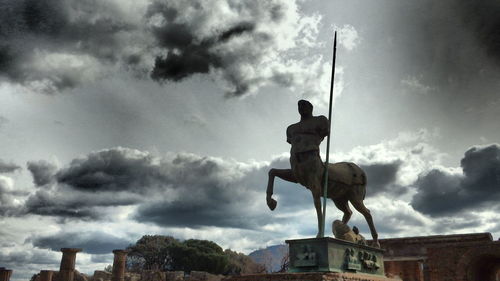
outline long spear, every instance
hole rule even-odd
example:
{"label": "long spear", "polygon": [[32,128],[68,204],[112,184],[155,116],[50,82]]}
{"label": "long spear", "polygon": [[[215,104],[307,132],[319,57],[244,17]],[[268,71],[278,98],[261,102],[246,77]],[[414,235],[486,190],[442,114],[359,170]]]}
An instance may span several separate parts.
{"label": "long spear", "polygon": [[324,237],[325,229],[326,206],[327,200],[328,178],[329,155],[330,147],[330,142],[331,120],[332,109],[333,93],[334,84],[335,70],[336,52],[337,36],[337,32],[335,31],[334,39],[333,56],[332,69],[331,80],[330,95],[329,104],[328,125],[329,129],[327,137],[327,141],[326,156],[325,164],[324,179],[323,206],[321,226],[321,237]]}

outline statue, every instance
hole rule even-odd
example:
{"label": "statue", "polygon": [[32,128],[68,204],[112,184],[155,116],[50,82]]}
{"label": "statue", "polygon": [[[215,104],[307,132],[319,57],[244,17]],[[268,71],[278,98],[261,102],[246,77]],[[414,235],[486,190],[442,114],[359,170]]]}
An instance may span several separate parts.
{"label": "statue", "polygon": [[[273,193],[274,178],[277,177],[290,182],[299,183],[311,191],[318,221],[318,237],[320,237],[322,216],[321,201],[323,194],[323,178],[325,166],[319,155],[319,146],[322,141],[329,133],[329,122],[325,116],[312,116],[313,108],[312,103],[301,99],[298,103],[298,110],[301,117],[300,122],[290,125],[287,129],[287,142],[291,144],[290,157],[291,169],[270,169],[267,190],[266,200],[268,207],[272,210],[276,209],[277,203],[272,197]],[[366,191],[366,176],[364,171],[354,163],[346,162],[328,164],[328,184],[327,197],[333,200],[335,206],[343,212],[342,223],[347,224],[351,216],[352,212],[349,207],[349,201],[354,208],[364,216],[369,226],[374,244],[378,246],[378,236],[370,212],[363,203]]]}
{"label": "statue", "polygon": [[335,238],[351,242],[362,245],[366,245],[366,241],[364,237],[360,234],[359,235],[359,230],[355,225],[352,230],[348,225],[339,220],[335,220],[332,225],[332,230]]}

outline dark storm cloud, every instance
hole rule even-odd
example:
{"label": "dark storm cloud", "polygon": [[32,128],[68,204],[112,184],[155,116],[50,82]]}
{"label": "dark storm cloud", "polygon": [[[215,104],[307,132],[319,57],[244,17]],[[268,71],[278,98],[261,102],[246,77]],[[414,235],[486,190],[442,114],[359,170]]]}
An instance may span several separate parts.
{"label": "dark storm cloud", "polygon": [[469,25],[474,29],[477,40],[486,48],[486,52],[500,64],[500,22],[499,18],[500,8],[500,2],[493,0],[486,0],[480,1],[466,0],[464,1],[458,1],[458,7],[460,7],[464,22]]}
{"label": "dark storm cloud", "polygon": [[82,192],[69,189],[64,186],[58,186],[53,189],[47,190],[39,190],[34,194],[28,197],[23,209],[20,210],[20,214],[33,214],[45,216],[52,216],[60,218],[63,220],[68,219],[95,220],[104,219],[107,217],[106,212],[101,208],[108,207],[132,205],[142,201],[144,199],[129,193],[107,192]]}
{"label": "dark storm cloud", "polygon": [[375,163],[367,165],[361,165],[360,167],[366,172],[367,180],[367,196],[372,196],[383,192],[387,193],[396,194],[400,194],[406,192],[406,189],[400,187],[395,185],[396,177],[402,162],[398,160],[390,163]]}
{"label": "dark storm cloud", "polygon": [[113,148],[91,153],[84,157],[72,161],[69,166],[58,171],[56,175],[57,182],[81,191],[97,192],[110,191],[125,191],[140,194],[144,194],[168,188],[175,189],[186,186],[210,186],[227,184],[235,175],[232,173],[238,173],[237,168],[233,169],[221,160],[214,158],[204,157],[188,154],[179,154],[172,157],[163,159],[157,158],[146,152],[125,148]]}
{"label": "dark storm cloud", "polygon": [[58,69],[51,69],[44,65],[40,66],[38,61],[47,62],[43,57],[48,54],[68,54],[78,56],[89,56],[101,60],[112,62],[118,60],[121,53],[121,42],[118,38],[120,33],[132,29],[131,25],[123,21],[116,9],[97,4],[92,1],[72,1],[50,0],[45,1],[27,0],[18,1],[14,0],[7,0],[0,3],[0,75],[5,77],[14,82],[25,84],[36,81],[45,83],[53,89],[60,90],[73,87],[80,83],[81,72],[66,68],[69,61],[60,62]]}
{"label": "dark storm cloud", "polygon": [[159,202],[151,204],[144,204],[139,208],[137,213],[133,218],[138,221],[143,222],[152,222],[159,225],[174,227],[188,227],[197,228],[207,226],[228,227],[254,229],[271,220],[267,217],[259,218],[255,217],[255,210],[249,209],[243,212],[242,208],[248,207],[248,203],[240,199],[250,199],[251,195],[249,198],[228,198],[224,201],[211,200],[206,198],[185,198],[181,201],[169,202]]}
{"label": "dark storm cloud", "polygon": [[482,228],[485,224],[485,220],[480,215],[463,213],[458,217],[444,217],[439,220],[438,223],[432,226],[432,232],[437,233],[441,233],[456,232],[460,230],[464,231],[464,229],[478,229]]}
{"label": "dark storm cloud", "polygon": [[[96,80],[112,71],[125,70],[133,72],[134,76],[143,78],[148,75],[156,81],[178,81],[196,74],[208,74],[223,84],[228,96],[241,96],[268,83],[277,83],[284,86],[304,86],[303,72],[296,80],[297,65],[304,62],[286,55],[286,50],[294,48],[304,40],[303,33],[311,37],[311,30],[315,30],[314,21],[302,20],[305,16],[297,13],[296,1],[244,1],[237,3],[226,0],[218,0],[209,4],[203,1],[145,1],[131,5],[132,1],[123,3],[125,7],[120,7],[114,2],[97,2],[89,0],[50,0],[46,1],[26,0],[6,0],[0,6],[0,77],[12,82],[22,84],[37,91],[51,93],[75,87],[83,83]],[[317,91],[309,88],[300,90],[311,92]],[[310,72],[323,71],[315,69]]]}
{"label": "dark storm cloud", "polygon": [[500,146],[496,144],[485,147],[474,147],[465,152],[464,158],[461,161],[462,175],[451,174],[440,170],[435,169],[425,174],[420,176],[415,185],[417,189],[417,193],[413,198],[411,204],[415,209],[423,213],[433,216],[443,216],[473,208],[477,209],[488,206],[495,206],[500,199]]}
{"label": "dark storm cloud", "polygon": [[[417,217],[412,213],[402,212],[392,212],[384,213],[380,212],[375,216],[376,220],[376,227],[379,234],[390,237],[396,234],[400,233],[405,230],[412,229],[417,229],[426,226],[424,222],[421,218]],[[358,227],[362,233],[370,233],[369,227],[363,217],[356,217],[355,220],[349,222],[350,225]]]}
{"label": "dark storm cloud", "polygon": [[61,170],[57,173],[56,178],[58,183],[62,183],[79,190],[95,192],[96,191],[122,191],[127,190],[136,193],[145,193],[147,188],[159,184],[168,183],[168,179],[166,174],[162,173],[160,165],[153,163],[153,158],[145,153],[127,149],[117,148],[91,153],[83,158],[73,160],[68,167]]}
{"label": "dark storm cloud", "polygon": [[92,254],[91,257],[91,262],[96,263],[107,263],[111,264],[112,263],[114,258],[113,254]]}
{"label": "dark storm cloud", "polygon": [[[128,205],[139,205],[135,220],[143,222],[151,222],[163,225],[200,227],[210,225],[238,227],[248,227],[257,225],[255,213],[244,213],[242,205],[251,205],[255,196],[254,186],[246,182],[246,173],[254,170],[250,167],[246,168],[235,162],[189,154],[178,154],[163,158],[154,157],[146,152],[124,148],[114,148],[95,152],[74,160],[66,167],[44,178],[44,182],[53,182],[47,188],[41,189],[29,197],[25,205],[25,213],[59,217],[65,219],[79,219],[92,220],[105,218],[104,207]],[[37,169],[42,165],[35,165]],[[33,173],[34,177],[40,173]]]}
{"label": "dark storm cloud", "polygon": [[131,242],[131,241],[102,232],[96,231],[90,231],[88,232],[60,232],[56,234],[48,236],[43,236],[39,237],[35,236],[30,237],[28,241],[32,242],[33,246],[40,248],[47,248],[56,251],[60,251],[61,248],[82,248],[84,252],[92,254],[106,254],[110,253],[115,249],[125,249]]}
{"label": "dark storm cloud", "polygon": [[[269,164],[245,164],[228,160],[182,153],[160,158],[143,151],[119,147],[94,152],[73,160],[66,166],[55,172],[44,173],[41,182],[49,182],[45,188],[39,190],[28,198],[25,205],[26,213],[50,216],[66,219],[81,219],[90,220],[107,218],[105,208],[110,207],[128,205],[139,206],[131,218],[139,222],[147,222],[165,226],[188,227],[196,228],[210,226],[256,229],[270,222],[272,218],[265,204],[265,188],[269,167],[289,168],[288,156],[279,157]],[[311,208],[311,193],[302,186],[276,179],[275,192],[281,212],[292,213],[305,208]],[[372,178],[371,187],[377,192],[395,193],[387,187],[393,185],[401,162],[395,161],[383,164],[377,163],[364,165]],[[34,179],[46,162],[35,162],[31,169],[38,171],[33,173]]]}
{"label": "dark storm cloud", "polygon": [[46,185],[52,182],[57,169],[57,167],[53,164],[43,160],[42,160],[34,162],[34,161],[27,162],[27,167],[29,171],[30,171],[33,177],[33,182],[34,182],[36,186],[41,186]]}
{"label": "dark storm cloud", "polygon": [[[211,68],[225,69],[225,56],[211,51],[213,47],[245,32],[251,32],[255,26],[251,23],[242,23],[222,33],[216,37],[209,38],[197,43],[195,39],[186,26],[173,24],[162,28],[156,28],[154,33],[158,41],[165,47],[177,49],[168,51],[166,56],[160,56],[156,57],[154,67],[150,77],[156,80],[167,80],[178,81],[197,73],[208,73]],[[238,92],[234,94],[239,95],[246,93],[244,91]],[[236,87],[239,88],[247,88],[243,84]]]}
{"label": "dark storm cloud", "polygon": [[[157,1],[150,5],[147,15],[148,18],[161,15],[165,22],[160,26],[152,26],[152,32],[159,45],[165,49],[164,54],[156,57],[151,77],[156,80],[166,80],[177,81],[198,73],[208,73],[212,69],[217,69],[223,72],[226,80],[234,86],[234,90],[229,94],[238,96],[247,93],[250,87],[244,77],[239,77],[227,70],[232,66],[245,63],[250,63],[247,56],[258,46],[271,44],[272,36],[261,31],[256,34],[255,29],[257,21],[266,19],[257,17],[249,21],[242,21],[218,28],[216,32],[206,36],[200,36],[193,23],[179,23],[178,17],[182,16],[183,12],[172,7],[165,1]],[[233,51],[229,50],[221,52],[218,48],[232,39],[246,35],[251,36],[253,40],[252,45],[248,45],[246,50]],[[201,21],[210,21],[214,15],[210,15],[211,11],[206,10]],[[248,9],[259,9],[259,3],[249,5]],[[197,9],[209,9],[204,5],[198,4]],[[276,6],[274,10],[281,10],[282,6]]]}
{"label": "dark storm cloud", "polygon": [[258,189],[260,186],[253,183],[254,178],[248,175],[253,173],[254,169],[242,170],[238,167],[233,167],[228,163],[192,155],[177,156],[172,162],[181,168],[177,171],[173,171],[176,176],[176,181],[175,185],[178,192],[177,199],[173,200],[169,197],[155,202],[146,202],[139,207],[133,218],[141,222],[150,222],[164,226],[189,227],[197,228],[206,226],[231,227],[253,229],[258,228],[269,221],[269,216],[262,216],[262,209],[256,209],[255,200],[262,197]]}
{"label": "dark storm cloud", "polygon": [[208,73],[211,68],[223,68],[225,59],[223,54],[217,53],[213,51],[214,47],[229,40],[233,37],[248,32],[252,32],[254,28],[254,23],[246,22],[241,22],[233,27],[212,36],[213,37],[199,39],[192,29],[186,24],[175,23],[175,20],[181,12],[172,8],[168,7],[168,3],[156,2],[150,5],[147,17],[162,15],[166,22],[161,26],[156,26],[152,27],[152,31],[159,45],[168,50],[166,56],[160,56],[156,57],[155,64],[151,76],[154,80],[168,80],[177,81],[197,73]]}
{"label": "dark storm cloud", "polygon": [[394,12],[397,22],[391,22],[392,26],[389,30],[394,32],[391,36],[391,45],[385,47],[393,48],[395,43],[402,50],[400,58],[396,53],[394,58],[400,62],[407,71],[401,73],[415,78],[422,89],[427,87],[424,92],[432,91],[436,102],[449,103],[450,98],[456,100],[449,109],[460,108],[459,114],[463,114],[462,102],[466,102],[469,107],[490,102],[498,91],[498,67],[500,67],[500,24],[498,17],[500,10],[500,4],[495,0],[476,1],[472,0],[445,0],[443,1],[423,1],[401,4],[403,8]]}
{"label": "dark storm cloud", "polygon": [[43,265],[56,264],[61,261],[55,257],[51,253],[44,251],[29,249],[31,250],[20,250],[12,251],[7,254],[3,253],[0,253],[0,263],[1,265],[11,269],[14,268],[24,267],[29,264],[32,265]]}
{"label": "dark storm cloud", "polygon": [[5,162],[4,160],[0,159],[0,173],[10,173],[15,171],[21,169],[21,167],[11,162]]}

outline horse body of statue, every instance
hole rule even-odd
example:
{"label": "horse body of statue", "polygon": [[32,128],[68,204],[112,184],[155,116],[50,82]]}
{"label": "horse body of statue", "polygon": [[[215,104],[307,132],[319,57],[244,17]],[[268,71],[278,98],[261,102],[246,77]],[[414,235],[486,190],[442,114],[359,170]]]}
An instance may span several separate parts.
{"label": "horse body of statue", "polygon": [[[289,182],[299,183],[311,191],[317,215],[318,225],[318,238],[321,232],[322,219],[321,200],[323,193],[323,181],[325,165],[322,161],[319,154],[319,146],[324,137],[328,135],[329,129],[329,123],[325,116],[312,116],[312,106],[308,101],[302,100],[297,104],[301,118],[300,122],[287,127],[287,142],[291,143],[290,159],[291,169],[270,169],[266,197],[267,204],[272,211],[276,208],[277,202],[272,198],[274,182],[274,178],[278,177]],[[367,180],[365,172],[356,164],[348,162],[340,162],[328,164],[328,184],[327,197],[332,199],[337,208],[344,213],[342,221],[346,225],[352,214],[349,203],[365,217],[370,229],[374,244],[378,246],[378,236],[370,212],[364,205],[363,201],[365,197]]]}

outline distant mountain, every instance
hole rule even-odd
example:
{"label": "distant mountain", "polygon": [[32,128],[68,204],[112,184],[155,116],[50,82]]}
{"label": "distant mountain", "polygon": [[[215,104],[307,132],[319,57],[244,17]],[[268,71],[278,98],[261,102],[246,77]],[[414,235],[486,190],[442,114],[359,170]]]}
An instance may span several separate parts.
{"label": "distant mountain", "polygon": [[284,256],[288,253],[288,245],[274,245],[263,249],[256,250],[249,254],[249,256],[254,262],[265,265],[268,272],[275,272],[280,270],[282,261]]}

